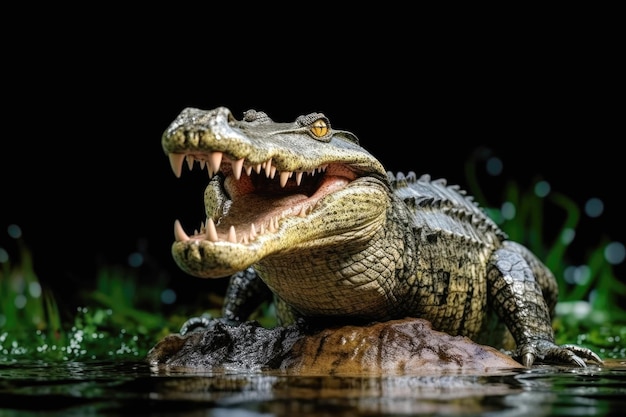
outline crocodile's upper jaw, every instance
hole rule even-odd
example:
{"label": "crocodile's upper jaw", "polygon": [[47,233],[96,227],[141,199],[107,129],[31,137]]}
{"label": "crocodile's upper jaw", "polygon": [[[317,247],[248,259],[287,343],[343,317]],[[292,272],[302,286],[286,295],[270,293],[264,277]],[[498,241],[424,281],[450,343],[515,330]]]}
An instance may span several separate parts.
{"label": "crocodile's upper jaw", "polygon": [[211,180],[205,191],[205,205],[207,220],[191,237],[187,235],[177,220],[174,227],[176,240],[172,248],[174,259],[184,271],[199,277],[223,277],[234,273],[258,262],[272,254],[292,251],[304,246],[339,244],[356,230],[364,229],[383,218],[384,205],[365,210],[363,205],[384,197],[385,191],[359,178],[365,173],[383,178],[386,174],[379,162],[355,143],[341,137],[343,132],[326,134],[323,140],[315,140],[310,130],[317,120],[323,120],[330,131],[330,127],[323,115],[295,124],[274,123],[264,115],[239,122],[234,120],[227,109],[220,108],[207,112],[187,108],[164,134],[162,142],[176,176],[180,176],[185,160],[190,169],[196,166],[207,169]]}

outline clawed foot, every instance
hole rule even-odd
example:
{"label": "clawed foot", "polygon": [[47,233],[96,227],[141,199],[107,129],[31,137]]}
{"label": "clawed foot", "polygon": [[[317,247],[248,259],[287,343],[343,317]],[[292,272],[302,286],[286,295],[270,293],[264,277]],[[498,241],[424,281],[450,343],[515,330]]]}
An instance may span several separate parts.
{"label": "clawed foot", "polygon": [[222,317],[216,318],[213,317],[209,314],[204,314],[197,317],[193,317],[184,322],[179,332],[180,336],[196,331],[202,331],[207,330],[214,326],[217,322],[233,326],[237,326],[240,322],[228,319]]}
{"label": "clawed foot", "polygon": [[570,344],[559,346],[549,341],[542,340],[529,342],[521,346],[517,351],[517,357],[521,359],[521,363],[527,367],[531,367],[536,359],[544,361],[562,364],[572,364],[581,367],[587,367],[585,359],[601,364],[603,363],[600,357],[595,353],[589,349],[582,347]]}

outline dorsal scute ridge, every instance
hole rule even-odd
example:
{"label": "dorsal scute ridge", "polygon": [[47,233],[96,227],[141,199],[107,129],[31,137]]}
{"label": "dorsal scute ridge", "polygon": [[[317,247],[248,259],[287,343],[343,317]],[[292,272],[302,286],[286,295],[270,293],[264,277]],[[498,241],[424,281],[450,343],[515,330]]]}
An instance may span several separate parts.
{"label": "dorsal scute ridge", "polygon": [[395,174],[391,171],[387,171],[387,175],[393,189],[397,189],[402,187],[406,187],[413,183],[417,182],[417,174],[413,171],[409,171],[405,176],[405,173],[400,171],[395,173]]}
{"label": "dorsal scute ridge", "polygon": [[[477,203],[472,195],[470,195],[457,184],[448,185],[447,180],[443,178],[433,180],[429,174],[424,174],[419,177],[411,170],[406,176],[402,171],[395,174],[388,172],[389,178],[392,178],[392,187],[396,195],[400,197],[410,209],[429,208],[440,211],[444,214],[471,224],[478,229],[488,233],[494,233],[501,237],[506,236],[495,223]],[[415,216],[420,214],[416,211]]]}

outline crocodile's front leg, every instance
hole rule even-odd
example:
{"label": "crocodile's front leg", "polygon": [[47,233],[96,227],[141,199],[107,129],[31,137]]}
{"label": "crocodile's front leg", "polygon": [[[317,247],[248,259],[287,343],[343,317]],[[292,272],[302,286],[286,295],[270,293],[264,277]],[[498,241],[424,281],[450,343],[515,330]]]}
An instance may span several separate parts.
{"label": "crocodile's front leg", "polygon": [[180,332],[183,335],[192,331],[206,330],[212,326],[217,321],[231,325],[237,325],[246,320],[263,301],[271,299],[272,294],[267,285],[263,282],[254,269],[250,267],[231,276],[225,295],[224,303],[222,309],[222,317],[216,318],[206,315],[191,318],[182,325]]}
{"label": "crocodile's front leg", "polygon": [[234,274],[230,278],[229,284],[225,294],[224,304],[222,310],[222,316],[226,319],[239,322],[245,321],[262,302],[272,299],[273,294],[252,267]]}
{"label": "crocodile's front leg", "polygon": [[543,272],[540,268],[545,268],[538,264],[534,258],[529,258],[525,248],[512,242],[507,242],[503,248],[496,250],[492,256],[488,273],[488,280],[490,287],[490,304],[497,314],[503,320],[515,339],[517,347],[515,356],[521,359],[523,365],[529,367],[534,363],[536,359],[575,364],[582,367],[587,366],[582,358],[602,363],[601,359],[589,349],[572,345],[559,346],[555,344],[551,318],[551,311],[545,301],[538,278]]}

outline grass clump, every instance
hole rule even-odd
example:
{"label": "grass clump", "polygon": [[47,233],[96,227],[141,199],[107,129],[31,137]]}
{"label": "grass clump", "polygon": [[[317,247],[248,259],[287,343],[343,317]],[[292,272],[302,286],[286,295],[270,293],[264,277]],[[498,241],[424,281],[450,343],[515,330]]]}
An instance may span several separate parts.
{"label": "grass clump", "polygon": [[2,268],[0,275],[0,363],[21,360],[41,360],[45,361],[68,360],[100,360],[109,358],[128,359],[144,357],[157,340],[180,326],[180,319],[166,317],[156,308],[141,308],[136,305],[141,299],[154,299],[154,294],[159,288],[138,285],[136,277],[131,270],[115,267],[100,269],[97,279],[96,287],[84,296],[86,306],[78,307],[70,322],[63,322],[59,308],[52,293],[41,285],[33,269],[32,255],[22,240],[18,238],[18,255],[16,261],[11,260],[6,250],[0,248],[0,257]]}

